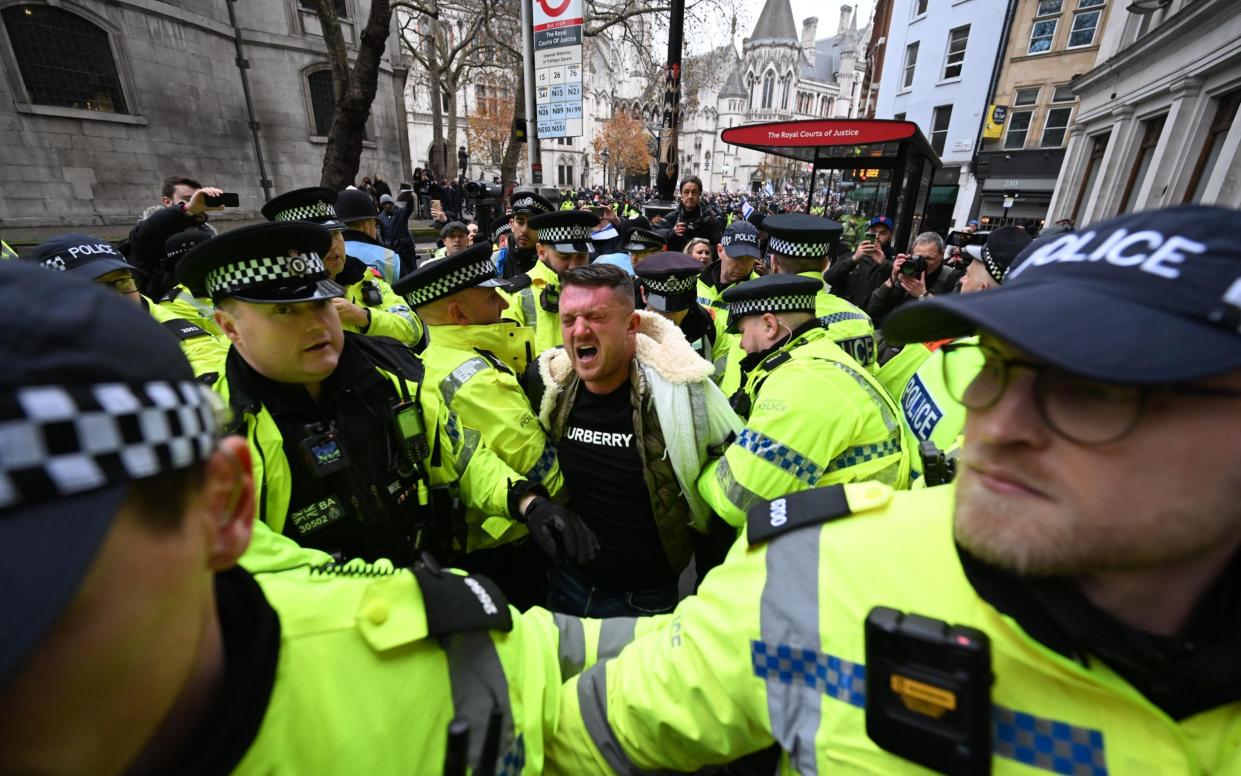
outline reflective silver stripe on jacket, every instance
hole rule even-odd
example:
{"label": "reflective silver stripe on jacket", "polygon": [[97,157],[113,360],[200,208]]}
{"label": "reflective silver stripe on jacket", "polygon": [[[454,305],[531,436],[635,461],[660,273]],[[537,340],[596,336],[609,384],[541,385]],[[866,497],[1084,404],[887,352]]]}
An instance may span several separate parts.
{"label": "reflective silver stripe on jacket", "polygon": [[559,613],[553,613],[553,620],[559,632],[558,656],[562,682],[580,673],[586,661],[584,632],[581,620],[576,617]]}
{"label": "reflective silver stripe on jacket", "polygon": [[486,733],[494,712],[498,712],[496,723],[501,726],[495,762],[488,764],[485,770],[493,772],[501,766],[502,759],[514,746],[514,725],[506,676],[490,634],[486,632],[457,633],[446,638],[444,647],[448,664],[455,716],[465,718],[469,722],[468,761],[476,772],[482,768],[481,759],[486,738]]}
{"label": "reflective silver stripe on jacket", "polygon": [[[820,532],[795,531],[776,538],[766,546],[766,577],[760,601],[760,631],[763,642],[771,646],[788,645],[795,649],[821,651],[819,619],[819,572]],[[802,683],[787,684],[769,679],[767,683],[767,697],[772,736],[788,755],[792,767],[804,776],[817,774],[815,737],[821,723],[822,690],[817,686],[807,686]]]}
{"label": "reflective silver stripe on jacket", "polygon": [[524,325],[533,329],[537,329],[538,319],[536,308],[536,302],[532,288],[527,288],[520,290],[521,304],[524,321]]}
{"label": "reflective silver stripe on jacket", "polygon": [[736,480],[726,456],[720,459],[716,469],[716,480],[728,501],[743,512],[747,512],[755,504],[765,500],[760,496],[747,488]]}
{"label": "reflective silver stripe on jacket", "polygon": [[586,730],[610,767],[621,776],[640,776],[647,773],[632,762],[621,746],[607,719],[606,674],[607,661],[603,660],[586,670],[579,679],[577,691],[581,716]]}
{"label": "reflective silver stripe on jacket", "polygon": [[619,655],[623,648],[633,641],[635,632],[636,618],[632,617],[611,617],[603,620],[600,627],[599,641],[597,651],[597,660],[601,660]]}
{"label": "reflective silver stripe on jacket", "polygon": [[461,452],[457,459],[457,463],[455,470],[459,477],[465,472],[481,439],[481,434],[476,430],[465,426],[463,443]]}
{"label": "reflective silver stripe on jacket", "polygon": [[480,357],[471,357],[454,368],[439,384],[439,389],[445,403],[451,407],[452,401],[456,394],[472,377],[489,368],[488,362]]}

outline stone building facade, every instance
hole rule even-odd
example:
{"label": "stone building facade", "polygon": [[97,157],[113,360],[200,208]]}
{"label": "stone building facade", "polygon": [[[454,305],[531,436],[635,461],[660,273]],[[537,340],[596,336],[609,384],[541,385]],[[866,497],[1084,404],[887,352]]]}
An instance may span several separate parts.
{"label": "stone building facade", "polygon": [[[0,0],[0,227],[118,224],[134,221],[144,209],[159,202],[161,180],[170,175],[186,175],[240,195],[239,216],[256,216],[265,199],[250,122],[254,121],[272,193],[318,183],[330,116],[331,79],[318,21],[307,0],[25,0]],[[401,105],[395,100],[405,75],[392,69],[398,42],[393,35],[382,67],[359,175],[382,171],[394,178],[402,165]],[[356,45],[369,9],[369,0],[337,0],[347,43]],[[239,34],[255,111],[248,112],[234,43]],[[236,28],[230,19],[230,3],[236,16]]]}

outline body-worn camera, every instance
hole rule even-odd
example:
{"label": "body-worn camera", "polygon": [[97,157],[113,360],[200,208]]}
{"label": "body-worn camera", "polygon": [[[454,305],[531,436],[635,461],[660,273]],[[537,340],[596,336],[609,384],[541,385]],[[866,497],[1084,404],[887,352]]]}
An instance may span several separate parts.
{"label": "body-worn camera", "polygon": [[926,257],[919,255],[914,255],[907,258],[902,264],[900,269],[900,273],[908,277],[915,278],[920,276],[927,272],[928,264]]}
{"label": "body-worn camera", "polygon": [[992,720],[991,688],[993,680],[989,639],[983,631],[885,607],[874,607],[865,621],[866,683],[866,727],[868,736],[881,748],[942,773],[958,776],[980,776],[990,773],[992,749]]}

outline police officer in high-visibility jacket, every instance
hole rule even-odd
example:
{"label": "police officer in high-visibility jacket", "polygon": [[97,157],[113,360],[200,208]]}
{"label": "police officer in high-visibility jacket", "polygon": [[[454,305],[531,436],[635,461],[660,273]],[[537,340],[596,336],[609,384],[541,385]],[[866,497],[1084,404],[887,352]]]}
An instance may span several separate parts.
{"label": "police officer in high-visibility jacket", "polygon": [[569,269],[586,265],[594,251],[590,232],[600,219],[589,211],[565,210],[532,216],[526,226],[535,233],[538,262],[526,275],[530,282],[520,281],[522,288],[513,294],[502,294],[510,307],[509,314],[513,319],[533,330],[535,354],[563,344],[559,316],[560,275]]}
{"label": "police officer in high-visibility jacket", "polygon": [[[900,397],[903,421],[915,444],[930,442],[939,450],[950,456],[956,455],[965,421],[965,407],[954,398],[946,381],[944,356],[953,349],[943,350],[945,342],[910,343],[879,371],[887,371],[889,380],[895,380],[895,371],[921,361],[899,391],[893,391],[891,395]],[[976,293],[999,287],[1011,263],[1032,241],[1024,230],[1014,226],[1004,226],[992,232],[983,246],[969,245],[964,249],[973,259],[967,267],[961,286],[961,293]],[[974,352],[965,348],[954,356],[954,366],[959,371],[968,369],[964,354]],[[921,456],[915,456],[911,477],[916,479],[922,476]],[[981,368],[982,360],[977,360],[973,368]]]}
{"label": "police officer in high-visibility jacket", "polygon": [[179,278],[192,291],[209,295],[217,306],[216,318],[231,343],[223,377],[214,386],[233,408],[235,428],[246,435],[252,454],[260,520],[299,543],[344,558],[387,558],[407,564],[429,549],[446,553],[463,542],[467,527],[456,509],[456,495],[468,511],[523,522],[545,547],[548,542],[575,557],[590,556],[594,538],[574,514],[549,501],[545,489],[504,465],[482,442],[479,432],[463,425],[424,380],[422,365],[408,348],[395,340],[343,332],[332,300],[344,292],[329,276],[320,257],[331,244],[330,230],[314,223],[288,222],[241,227],[193,248],[178,266]]}
{"label": "police officer in high-visibility jacket", "polygon": [[348,255],[344,233],[347,224],[338,219],[334,207],[336,196],[329,188],[311,187],[284,192],[262,207],[263,216],[273,222],[301,221],[323,225],[332,232],[332,245],[322,259],[332,281],[344,288],[344,296],[332,300],[345,330],[366,335],[391,337],[407,345],[418,345],[423,338],[423,324],[378,271],[353,255]]}
{"label": "police officer in high-visibility jacket", "polygon": [[139,306],[179,342],[184,357],[190,362],[195,374],[210,384],[221,370],[228,343],[218,339],[191,319],[180,316],[153,303],[139,292],[136,275],[141,272],[107,241],[80,233],[64,233],[48,239],[31,250],[18,261],[36,263],[47,269],[64,272],[107,287]]}
{"label": "police officer in high-visibility jacket", "polygon": [[222,409],[210,390],[196,381],[171,338],[134,305],[69,273],[48,273],[20,262],[0,265],[0,320],[11,335],[0,342],[0,534],[8,583],[0,587],[0,698],[6,711],[0,734],[5,773],[324,773],[409,774],[542,772],[545,736],[555,728],[555,692],[560,685],[557,629],[545,611],[518,617],[491,582],[426,564],[398,571],[390,563],[337,565],[321,553],[296,549],[288,539],[259,532],[259,540],[280,544],[287,566],[258,573],[236,564],[251,541],[255,500],[249,447],[241,436],[221,437]]}
{"label": "police officer in high-visibility jacket", "polygon": [[[876,482],[796,493],[753,509],[744,538],[694,595],[613,658],[594,666],[562,690],[560,727],[549,753],[549,773],[627,773],[663,768],[690,771],[779,743],[784,772],[902,774],[945,772],[1137,774],[1241,774],[1241,637],[1235,603],[1241,595],[1241,513],[1237,461],[1241,459],[1241,252],[1231,234],[1241,212],[1192,206],[1127,215],[1025,250],[999,290],[929,300],[893,313],[884,332],[899,341],[957,337],[979,329],[983,369],[955,386],[968,410],[961,472],[955,485],[895,494]],[[617,653],[618,638],[600,656]]]}
{"label": "police officer in high-visibility jacket", "polygon": [[[554,444],[550,443],[517,380],[533,358],[531,330],[503,317],[507,306],[497,290],[512,289],[513,282],[496,277],[489,244],[480,243],[456,254],[425,265],[398,281],[396,288],[428,326],[428,346],[422,354],[426,387],[437,390],[445,406],[467,427],[478,430],[484,443],[504,462],[530,482],[543,484],[552,498],[559,496],[564,484]],[[475,572],[485,574],[501,586],[509,600],[520,609],[546,601],[546,569],[536,547],[527,540],[527,527],[508,518],[479,514],[466,516],[469,531],[463,557],[456,564]]]}
{"label": "police officer in high-visibility jacket", "polygon": [[726,326],[713,308],[707,308],[697,302],[696,289],[702,266],[696,260],[681,252],[658,252],[649,255],[636,265],[634,271],[643,307],[668,319],[677,326],[698,355],[716,366],[711,379],[717,382],[723,375],[732,339],[725,331]]}
{"label": "police officer in high-visibility jacket", "polygon": [[768,251],[771,256],[771,271],[776,274],[796,274],[820,281],[821,287],[816,296],[816,315],[833,340],[859,363],[873,373],[877,368],[877,356],[873,324],[869,316],[850,302],[830,293],[823,276],[833,246],[837,245],[843,229],[841,225],[828,219],[803,213],[785,213],[764,218],[763,229],[769,234]]}
{"label": "police officer in high-visibility jacket", "polygon": [[[529,220],[535,216],[555,212],[556,208],[545,198],[533,191],[513,191],[510,201],[512,216],[507,248],[502,258],[498,253],[492,255],[499,269],[498,274],[505,279],[531,272],[540,261],[536,249],[536,233],[529,225]],[[498,229],[493,224],[493,235],[498,243]]]}
{"label": "police officer in high-visibility jacket", "polygon": [[729,307],[729,327],[740,331],[742,346],[748,354],[741,365],[746,385],[733,399],[733,407],[746,421],[746,427],[721,458],[705,467],[698,481],[699,492],[721,517],[737,527],[743,524],[746,511],[757,502],[797,490],[871,478],[899,488],[907,487],[910,452],[904,444],[897,406],[865,368],[837,346],[815,314],[815,301],[822,282],[794,275],[770,275],[732,287],[723,296]]}

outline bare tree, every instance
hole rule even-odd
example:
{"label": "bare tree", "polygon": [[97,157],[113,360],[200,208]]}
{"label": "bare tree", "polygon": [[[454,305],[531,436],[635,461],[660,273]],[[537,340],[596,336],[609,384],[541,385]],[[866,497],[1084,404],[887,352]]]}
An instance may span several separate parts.
{"label": "bare tree", "polygon": [[361,34],[356,57],[351,68],[348,50],[340,27],[335,0],[316,0],[315,9],[320,22],[331,68],[334,91],[333,117],[325,151],[320,184],[334,190],[340,190],[353,183],[358,173],[365,128],[378,87],[379,64],[385,49],[391,21],[390,0],[371,0],[368,18]]}
{"label": "bare tree", "polygon": [[428,160],[432,173],[437,176],[451,177],[456,174],[456,156],[453,150],[457,144],[458,122],[457,93],[480,61],[479,33],[485,25],[492,6],[488,0],[393,0],[393,6],[398,12],[400,36],[406,52],[426,71],[431,107],[433,141]]}

